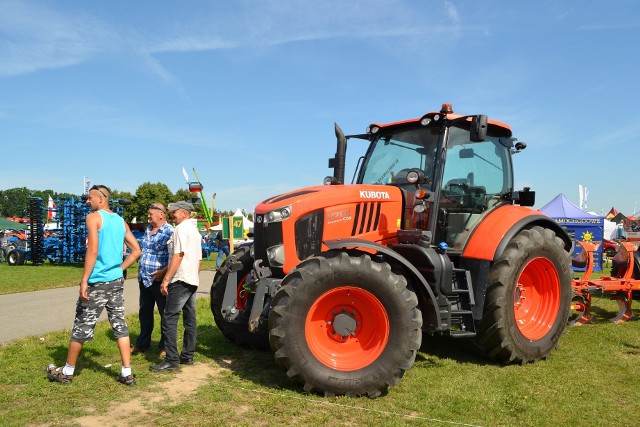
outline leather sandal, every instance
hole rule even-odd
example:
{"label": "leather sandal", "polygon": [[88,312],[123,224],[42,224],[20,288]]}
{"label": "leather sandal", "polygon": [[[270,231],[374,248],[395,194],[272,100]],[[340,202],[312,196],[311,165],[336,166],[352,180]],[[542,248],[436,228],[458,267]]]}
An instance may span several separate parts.
{"label": "leather sandal", "polygon": [[51,363],[46,369],[47,375],[50,382],[58,382],[63,384],[67,384],[72,383],[73,375],[66,375],[62,373],[62,367],[57,367]]}
{"label": "leather sandal", "polygon": [[124,384],[128,386],[132,386],[136,383],[135,379],[135,375],[131,374],[126,376],[118,375],[115,380],[122,384]]}

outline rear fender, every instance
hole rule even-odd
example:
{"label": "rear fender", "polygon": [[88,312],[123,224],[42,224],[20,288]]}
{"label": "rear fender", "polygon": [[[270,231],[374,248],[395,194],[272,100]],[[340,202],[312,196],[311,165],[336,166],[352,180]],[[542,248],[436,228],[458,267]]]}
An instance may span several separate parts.
{"label": "rear fender", "polygon": [[[433,303],[435,308],[438,305],[436,297],[431,287],[424,277],[409,260],[397,252],[385,246],[370,241],[359,239],[337,239],[322,242],[330,249],[358,249],[367,252],[375,251],[383,254],[399,263],[413,278],[416,284],[426,293]],[[439,310],[434,310],[436,324],[439,331],[442,320]]]}
{"label": "rear fender", "polygon": [[492,262],[501,256],[509,242],[521,231],[537,225],[553,230],[563,241],[565,249],[569,252],[572,247],[572,241],[566,233],[555,221],[538,211],[524,207],[512,205],[507,205],[492,212],[482,221],[470,237],[460,260],[459,266],[471,272],[476,304],[473,310],[473,317],[477,320],[481,319],[483,315],[487,284]]}
{"label": "rear fender", "polygon": [[572,246],[572,241],[563,229],[553,220],[539,211],[515,205],[506,205],[491,212],[478,226],[471,235],[463,251],[462,257],[476,259],[492,261],[496,259],[502,254],[510,240],[521,231],[537,225],[551,229],[563,240],[565,249],[569,252]]}

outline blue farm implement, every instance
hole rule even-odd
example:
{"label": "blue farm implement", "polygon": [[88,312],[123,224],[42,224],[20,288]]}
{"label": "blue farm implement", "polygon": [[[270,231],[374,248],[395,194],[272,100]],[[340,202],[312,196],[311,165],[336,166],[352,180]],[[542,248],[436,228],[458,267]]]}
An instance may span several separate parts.
{"label": "blue farm implement", "polygon": [[[47,259],[51,263],[61,263],[66,264],[83,262],[86,250],[86,234],[85,217],[91,211],[83,199],[73,197],[57,200],[53,211],[56,221],[56,227],[45,230],[43,220],[45,208],[42,199],[38,197],[29,198],[29,226],[26,240],[9,241],[7,246],[12,248],[4,253],[8,265],[22,265],[25,261],[29,261],[36,265],[42,265]],[[124,209],[124,205],[128,204],[129,200],[113,200],[110,209],[122,216]]]}

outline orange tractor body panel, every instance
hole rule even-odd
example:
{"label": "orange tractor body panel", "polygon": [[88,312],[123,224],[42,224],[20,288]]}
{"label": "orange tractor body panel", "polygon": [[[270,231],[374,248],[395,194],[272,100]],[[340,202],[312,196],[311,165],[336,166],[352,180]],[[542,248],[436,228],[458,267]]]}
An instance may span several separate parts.
{"label": "orange tractor body panel", "polygon": [[528,217],[537,216],[541,215],[541,213],[526,207],[511,205],[506,205],[498,208],[487,215],[480,223],[475,230],[463,251],[462,257],[493,261],[496,250],[503,240],[508,231],[510,231],[515,224]]}
{"label": "orange tractor body panel", "polygon": [[[397,232],[401,225],[402,197],[400,190],[394,187],[374,185],[346,185],[342,186],[317,186],[304,188],[263,201],[255,209],[257,214],[268,212],[276,202],[280,207],[284,202],[291,206],[292,215],[299,218],[324,206],[323,241],[350,237],[355,237],[385,245],[395,242]],[[283,222],[283,243],[285,254],[285,261],[282,272],[287,273],[302,261],[296,254],[294,222]],[[329,250],[323,243],[322,251]]]}

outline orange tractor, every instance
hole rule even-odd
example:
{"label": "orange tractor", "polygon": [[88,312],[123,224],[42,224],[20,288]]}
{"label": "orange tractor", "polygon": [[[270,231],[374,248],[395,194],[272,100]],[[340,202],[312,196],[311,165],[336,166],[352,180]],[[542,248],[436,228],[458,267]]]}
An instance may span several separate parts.
{"label": "orange tractor", "polygon": [[[552,219],[525,206],[533,206],[535,192],[513,190],[512,156],[527,146],[513,138],[509,126],[481,115],[465,116],[454,114],[450,105],[444,104],[441,110],[412,120],[368,126],[366,134],[345,136],[336,124],[337,153],[328,163],[335,173],[325,179],[325,185],[304,188],[266,199],[255,208],[253,246],[239,249],[216,273],[211,292],[211,307],[217,327],[234,343],[255,348],[270,348],[290,379],[303,383],[304,391],[328,394],[377,397],[395,384],[413,364],[424,332],[468,339],[472,348],[501,363],[528,363],[548,357],[565,330],[572,298],[571,240]],[[368,143],[368,150],[358,163],[353,184],[344,184],[347,141]]]}

